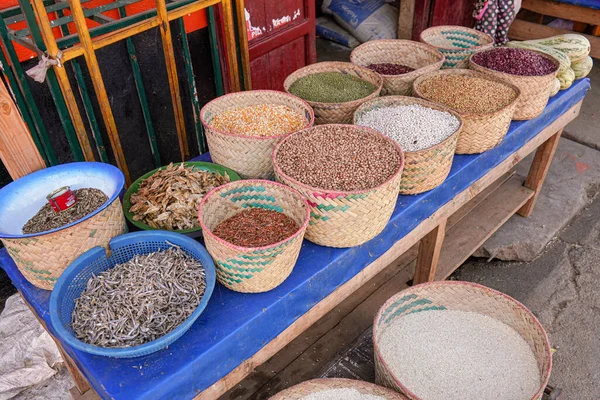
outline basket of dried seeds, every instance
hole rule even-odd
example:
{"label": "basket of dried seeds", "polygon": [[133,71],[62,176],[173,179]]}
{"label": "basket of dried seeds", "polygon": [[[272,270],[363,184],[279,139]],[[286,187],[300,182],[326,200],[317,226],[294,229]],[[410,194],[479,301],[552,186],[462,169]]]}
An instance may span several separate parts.
{"label": "basket of dried seeds", "polygon": [[311,207],[310,222],[305,235],[308,240],[320,245],[332,247],[353,247],[364,243],[376,236],[384,229],[392,214],[397,200],[404,163],[404,155],[398,144],[388,137],[370,128],[347,125],[330,124],[316,126],[287,136],[277,146],[273,154],[273,162],[277,180],[300,191],[308,200]]}
{"label": "basket of dried seeds", "polygon": [[534,315],[523,305],[505,294],[478,284],[456,281],[423,283],[404,290],[387,300],[376,315],[373,326],[373,335],[377,383],[403,393],[412,400],[438,400],[451,399],[472,400],[491,399],[514,400],[537,400],[541,398],[550,376],[552,361],[549,341],[545,331]]}
{"label": "basket of dried seeds", "polygon": [[474,70],[495,78],[500,79],[516,86],[520,89],[521,94],[513,116],[514,120],[527,120],[535,118],[542,113],[552,93],[555,81],[560,66],[560,62],[551,56],[538,51],[516,48],[495,48],[490,50],[479,52],[471,56],[469,66]]}
{"label": "basket of dried seeds", "polygon": [[58,281],[50,297],[49,306],[52,325],[61,341],[78,350],[97,355],[121,358],[144,356],[165,348],[184,334],[193,324],[207,305],[215,284],[215,269],[211,257],[203,246],[195,240],[178,233],[163,231],[142,231],[119,236],[110,241],[108,253],[105,248],[96,247],[83,254],[68,267]]}
{"label": "basket of dried seeds", "polygon": [[275,182],[264,180],[245,180],[227,184],[211,191],[201,202],[198,213],[198,218],[203,230],[207,249],[216,263],[217,277],[220,283],[234,291],[249,293],[265,292],[277,287],[290,275],[297,259],[309,219],[309,205],[299,192],[291,188]]}
{"label": "basket of dried seeds", "polygon": [[[76,162],[46,168],[27,175],[3,187],[0,191],[0,239],[20,271],[28,281],[39,288],[51,290],[67,266],[81,254],[95,246],[107,246],[110,239],[127,231],[119,196],[124,184],[124,176],[120,170],[108,164],[93,162]],[[47,195],[63,187],[69,187],[76,199],[75,204],[62,212],[55,212],[48,200]]]}
{"label": "basket of dried seeds", "polygon": [[382,90],[383,80],[379,74],[369,69],[355,64],[344,62],[320,62],[299,69],[288,76],[283,84],[286,91],[307,101],[313,109],[315,114],[315,124],[351,123],[353,113],[360,104],[378,96]]}
{"label": "basket of dried seeds", "polygon": [[407,400],[407,398],[401,394],[391,390],[368,382],[350,379],[338,378],[327,378],[325,379],[314,379],[300,383],[284,390],[271,397],[270,400]]}
{"label": "basket of dried seeds", "polygon": [[271,155],[275,145],[286,134],[312,126],[314,122],[314,114],[312,108],[304,101],[292,95],[278,91],[264,90],[254,90],[228,94],[212,100],[203,107],[200,113],[200,117],[204,126],[208,145],[212,160],[216,163],[232,169],[244,178],[272,179],[274,175],[271,160]]}
{"label": "basket of dried seeds", "polygon": [[469,64],[469,58],[474,52],[492,48],[494,43],[493,38],[489,35],[474,29],[461,26],[436,26],[424,30],[419,37],[421,41],[437,48],[446,58],[441,69],[456,68],[467,68]]}
{"label": "basket of dried seeds", "polygon": [[355,48],[349,57],[352,63],[371,69],[381,75],[383,79],[382,95],[411,95],[412,89],[412,82],[420,75],[440,69],[445,59],[443,55],[434,47],[426,44],[408,40],[384,39],[366,42]]}
{"label": "basket of dried seeds", "polygon": [[417,78],[413,84],[413,94],[427,100],[444,105],[458,112],[462,118],[464,126],[459,136],[456,154],[470,154],[481,153],[494,147],[502,141],[508,130],[514,113],[519,102],[520,91],[518,87],[503,80],[470,70],[460,69],[450,69],[433,72]]}
{"label": "basket of dried seeds", "polygon": [[404,151],[405,163],[400,186],[400,194],[418,194],[432,189],[440,185],[446,178],[450,170],[462,125],[461,117],[455,112],[443,106],[424,100],[411,97],[399,96],[387,96],[374,99],[361,105],[354,114],[354,124],[372,128],[395,140]]}
{"label": "basket of dried seeds", "polygon": [[136,180],[127,190],[123,199],[124,214],[128,221],[136,227],[143,230],[168,230],[198,238],[201,234],[201,228],[197,218],[197,210],[201,200],[211,190],[230,181],[236,181],[241,179],[235,172],[228,168],[216,164],[204,162],[183,162],[162,167],[149,172]]}

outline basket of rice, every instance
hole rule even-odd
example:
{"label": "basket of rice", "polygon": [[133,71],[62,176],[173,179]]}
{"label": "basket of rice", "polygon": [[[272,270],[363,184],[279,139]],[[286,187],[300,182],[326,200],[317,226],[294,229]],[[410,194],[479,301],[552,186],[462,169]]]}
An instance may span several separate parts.
{"label": "basket of rice", "polygon": [[469,61],[470,68],[487,75],[507,82],[519,88],[521,92],[513,117],[516,120],[527,120],[535,118],[542,113],[551,95],[560,64],[555,58],[544,53],[528,49],[512,48],[496,48],[484,51],[472,55]]}
{"label": "basket of rice", "polygon": [[440,69],[445,59],[443,55],[434,47],[426,44],[408,40],[383,39],[370,41],[360,45],[351,52],[350,59],[352,63],[371,69],[380,74],[383,79],[382,95],[411,95],[412,89],[412,82],[420,75]]}
{"label": "basket of rice", "polygon": [[198,212],[198,217],[204,233],[204,239],[208,250],[215,262],[219,282],[230,289],[238,292],[253,293],[269,291],[281,284],[291,273],[296,262],[309,220],[309,205],[299,192],[280,183],[264,180],[245,180],[227,184],[213,190],[203,199]]}
{"label": "basket of rice", "polygon": [[343,62],[320,62],[299,69],[288,76],[283,84],[286,91],[307,101],[313,109],[315,114],[315,124],[351,123],[353,113],[360,104],[378,96],[382,90],[383,80],[379,74],[369,69],[355,64]]}
{"label": "basket of rice", "polygon": [[[128,231],[119,197],[125,182],[122,172],[117,168],[109,164],[94,162],[76,162],[46,168],[27,175],[3,187],[0,191],[0,239],[20,271],[28,281],[39,288],[51,290],[67,266],[80,255],[95,246],[107,246],[110,239]],[[77,201],[65,211],[55,212],[48,200],[48,195],[65,187],[69,188]]]}
{"label": "basket of rice", "polygon": [[461,117],[455,112],[443,106],[417,98],[401,96],[387,96],[374,99],[361,105],[354,114],[354,124],[372,128],[395,140],[404,151],[405,163],[400,186],[400,194],[418,194],[432,189],[440,185],[446,178],[450,170],[462,125]]}
{"label": "basket of rice", "polygon": [[377,383],[403,393],[409,398],[415,400],[443,400],[448,398],[466,400],[496,399],[501,400],[537,400],[541,398],[550,376],[552,360],[548,337],[536,317],[523,305],[505,294],[478,284],[456,281],[423,283],[404,290],[387,300],[374,318],[373,335]]}
{"label": "basket of rice", "polygon": [[300,383],[282,391],[271,397],[270,400],[370,400],[406,400],[406,397],[399,393],[383,387],[367,382],[357,380],[340,378],[326,378],[322,379],[314,379]]}
{"label": "basket of rice", "polygon": [[271,155],[275,145],[282,137],[292,132],[312,126],[314,122],[314,114],[312,108],[304,101],[290,94],[269,90],[255,90],[233,93],[218,97],[205,105],[200,112],[200,117],[204,127],[211,158],[216,163],[232,169],[244,178],[272,179],[274,175],[271,160]]}
{"label": "basket of rice", "polygon": [[419,37],[421,41],[437,48],[446,58],[441,69],[456,68],[467,68],[469,64],[469,58],[474,52],[492,48],[494,43],[493,38],[487,34],[474,29],[461,26],[436,26],[424,30]]}
{"label": "basket of rice", "polygon": [[392,214],[397,200],[404,163],[404,155],[398,144],[388,137],[370,128],[347,125],[330,124],[317,126],[287,136],[277,146],[273,154],[273,162],[277,180],[296,189],[307,199],[311,207],[310,220],[305,237],[316,244],[332,247],[353,247],[364,243],[376,236],[384,229]]}
{"label": "basket of rice", "polygon": [[508,130],[519,100],[521,91],[514,85],[497,78],[470,70],[460,69],[450,69],[437,71],[422,76],[416,79],[413,85],[413,94],[424,99],[447,106],[460,114],[464,125],[459,137],[456,149],[456,154],[470,154],[481,153],[498,145],[504,138]]}
{"label": "basket of rice", "polygon": [[141,231],[119,236],[111,240],[107,249],[100,247],[92,248],[70,264],[58,281],[50,297],[49,306],[52,325],[61,341],[80,351],[107,357],[126,358],[144,356],[165,348],[179,338],[191,327],[207,305],[215,284],[215,268],[210,256],[204,247],[195,240],[178,233],[163,231]]}

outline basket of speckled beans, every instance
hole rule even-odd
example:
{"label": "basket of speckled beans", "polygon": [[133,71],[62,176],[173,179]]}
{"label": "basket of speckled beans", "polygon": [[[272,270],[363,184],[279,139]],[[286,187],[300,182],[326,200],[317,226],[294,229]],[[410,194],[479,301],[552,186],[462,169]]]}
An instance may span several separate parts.
{"label": "basket of speckled beans", "polygon": [[379,74],[372,70],[358,65],[345,62],[320,62],[299,69],[288,76],[284,83],[284,88],[287,92],[306,100],[314,110],[315,116],[315,124],[352,124],[353,111],[364,102],[379,96],[383,85],[383,79]]}
{"label": "basket of speckled beans", "polygon": [[470,59],[469,68],[495,78],[500,79],[516,86],[520,89],[521,94],[512,119],[518,120],[527,120],[535,118],[542,113],[552,93],[555,81],[559,68],[559,62],[552,56],[534,50],[515,48],[496,48],[473,54]]}
{"label": "basket of speckled beans", "polygon": [[364,243],[376,236],[384,229],[392,214],[397,200],[404,163],[404,155],[398,144],[390,138],[370,128],[339,124],[328,124],[315,126],[292,134],[286,137],[277,145],[273,154],[273,163],[277,180],[299,191],[308,201],[311,207],[310,220],[305,236],[309,240],[320,245],[332,247],[353,247]]}
{"label": "basket of speckled beans", "polygon": [[292,95],[283,92],[267,90],[255,90],[229,94],[216,98],[205,105],[200,112],[200,117],[205,128],[205,132],[212,161],[233,170],[244,178],[253,178],[270,179],[274,178],[271,155],[276,143],[287,134],[312,126],[314,122],[314,114],[312,108],[304,101]]}
{"label": "basket of speckled beans", "polygon": [[464,124],[458,139],[456,154],[471,154],[482,153],[498,145],[503,139],[507,133],[521,94],[519,88],[512,84],[491,76],[464,69],[446,69],[423,75],[415,80],[413,84],[413,95],[448,107],[459,113]]}
{"label": "basket of speckled beans", "polygon": [[418,194],[432,189],[438,186],[446,179],[451,167],[462,125],[461,117],[455,112],[444,106],[417,98],[402,96],[387,96],[374,99],[361,105],[354,114],[354,124],[372,128],[395,140],[405,153],[405,164],[400,185],[400,194]]}

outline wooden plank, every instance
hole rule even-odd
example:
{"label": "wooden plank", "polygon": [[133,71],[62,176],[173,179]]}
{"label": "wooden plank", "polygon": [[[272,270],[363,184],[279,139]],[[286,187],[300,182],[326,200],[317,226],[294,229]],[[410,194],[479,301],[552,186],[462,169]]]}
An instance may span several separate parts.
{"label": "wooden plank", "polygon": [[562,129],[561,129],[538,148],[536,152],[526,180],[524,186],[534,191],[534,195],[531,198],[522,208],[518,210],[518,214],[524,217],[529,217],[533,211],[537,198],[540,192],[558,145],[560,137],[562,133]]}
{"label": "wooden plank", "polygon": [[534,195],[533,190],[523,187],[521,178],[515,175],[505,183],[476,207],[464,218],[450,230],[446,236],[434,280],[443,280],[448,277],[461,265],[501,226],[524,204]]}
{"label": "wooden plank", "polygon": [[69,392],[73,400],[101,400],[101,397],[92,389],[90,389],[84,393],[80,393],[78,389],[74,387],[69,390]]}
{"label": "wooden plank", "polygon": [[236,0],[235,3],[238,31],[238,41],[240,46],[242,75],[244,80],[244,90],[252,90],[252,84],[250,70],[250,60],[248,48],[248,41],[245,17],[245,4],[244,0]]}
{"label": "wooden plank", "polygon": [[421,239],[419,249],[413,283],[416,284],[433,281],[434,280],[442,246],[445,239],[447,219],[442,219],[438,225]]}
{"label": "wooden plank", "polygon": [[13,180],[15,180],[30,173],[46,167],[45,163],[34,142],[29,131],[4,83],[0,81],[0,158],[7,170]]}
{"label": "wooden plank", "polygon": [[427,233],[437,226],[441,219],[446,219],[473,198],[508,171],[556,132],[578,116],[582,102],[580,101],[553,122],[518,150],[477,181],[472,184],[470,188],[456,195],[454,199],[440,208],[431,216],[422,222],[402,239],[394,244],[388,251],[330,294],[290,325],[274,339],[268,343],[259,351],[228,374],[198,395],[195,399],[216,399],[233,387],[256,368],[267,360],[341,302],[347,297],[380,272],[387,266],[416,243]]}
{"label": "wooden plank", "polygon": [[431,10],[431,6],[432,0],[415,0],[412,35],[412,40],[419,41],[421,32],[429,26]]}
{"label": "wooden plank", "polygon": [[[418,249],[416,245],[397,259],[379,274],[373,278],[308,329],[301,335],[262,365],[255,369],[251,375],[222,397],[221,400],[237,400],[253,398],[267,398],[271,392],[284,388],[277,382],[290,385],[305,379],[306,374],[315,371],[316,367],[311,367],[315,362],[320,364],[344,349],[346,345],[353,342],[366,329],[371,325],[375,310],[392,294],[407,286],[407,282],[411,279],[414,269],[414,262]],[[377,294],[386,290],[389,295]],[[392,281],[403,284],[392,285]],[[299,371],[298,376],[292,371]],[[375,304],[382,299],[380,305]]]}
{"label": "wooden plank", "polygon": [[403,39],[412,40],[412,35],[415,10],[415,0],[400,0],[399,12],[398,25],[398,39]]}
{"label": "wooden plank", "polygon": [[[525,20],[516,19],[511,26],[508,34],[510,39],[515,40],[526,40],[537,39],[568,33],[573,33],[573,31],[566,30],[524,21]],[[585,34],[581,34],[584,36],[590,41],[591,47],[590,55],[594,58],[600,58],[600,38]]]}
{"label": "wooden plank", "polygon": [[546,0],[522,0],[522,9],[530,10],[544,15],[567,19],[567,20],[581,22],[595,25],[600,24],[600,10],[559,2]]}
{"label": "wooden plank", "polygon": [[223,24],[224,34],[224,42],[226,57],[228,65],[229,85],[230,92],[237,92],[241,90],[240,86],[239,73],[236,45],[236,40],[232,10],[232,0],[221,0],[221,16]]}
{"label": "wooden plank", "polygon": [[[179,82],[175,58],[171,31],[167,13],[165,0],[155,0],[157,12],[157,16],[166,66],[167,75],[170,91],[173,111],[180,150],[181,161],[186,161],[190,156],[182,104],[181,100]],[[182,35],[186,34],[184,29]],[[187,38],[182,38],[182,40],[187,40]]]}

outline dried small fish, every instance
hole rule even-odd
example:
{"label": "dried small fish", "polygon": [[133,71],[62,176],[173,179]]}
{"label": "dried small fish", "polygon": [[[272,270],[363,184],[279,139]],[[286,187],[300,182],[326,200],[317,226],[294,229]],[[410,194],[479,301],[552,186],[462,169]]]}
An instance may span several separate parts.
{"label": "dried small fish", "polygon": [[42,232],[61,227],[75,221],[88,215],[103,205],[108,199],[105,193],[98,189],[92,188],[84,188],[73,190],[73,194],[77,198],[77,202],[73,206],[66,210],[59,212],[55,212],[51,205],[47,203],[23,226],[22,230],[24,234],[29,234]]}
{"label": "dried small fish", "polygon": [[230,181],[229,176],[207,171],[194,170],[193,167],[185,167],[184,163],[177,165],[170,164],[166,169],[159,171],[143,181],[138,190],[130,199],[132,206],[129,211],[134,215],[133,220],[141,221],[156,229],[179,230],[195,228],[200,226],[197,216],[197,209],[202,199],[209,191]]}
{"label": "dried small fish", "polygon": [[142,255],[137,255],[126,263],[120,264],[89,279],[86,288],[76,300],[72,316],[72,327],[77,337],[84,342],[101,347],[129,347],[139,345],[160,338],[180,325],[197,307],[203,297],[206,285],[205,269],[202,264],[176,245],[166,250]]}

